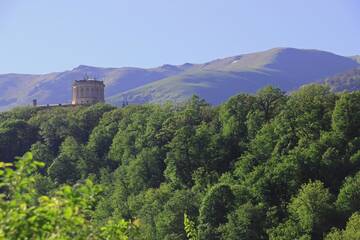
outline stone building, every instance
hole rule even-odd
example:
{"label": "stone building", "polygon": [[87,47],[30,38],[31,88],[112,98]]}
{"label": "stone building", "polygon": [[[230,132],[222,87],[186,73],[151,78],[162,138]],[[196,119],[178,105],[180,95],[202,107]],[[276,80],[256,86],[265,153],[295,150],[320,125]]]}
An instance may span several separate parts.
{"label": "stone building", "polygon": [[105,85],[104,85],[103,81],[98,81],[98,80],[85,77],[85,79],[81,80],[76,80],[73,82],[72,89],[72,105],[79,105],[84,104],[84,105],[88,104],[92,104],[100,102],[104,102],[104,89]]}

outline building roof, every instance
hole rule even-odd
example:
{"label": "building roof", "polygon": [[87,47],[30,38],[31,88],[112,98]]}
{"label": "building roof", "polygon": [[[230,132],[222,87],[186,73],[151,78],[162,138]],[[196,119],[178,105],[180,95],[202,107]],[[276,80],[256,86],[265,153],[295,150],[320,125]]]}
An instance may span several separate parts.
{"label": "building roof", "polygon": [[92,78],[86,77],[88,78],[84,78],[83,80],[75,80],[73,81],[73,85],[84,84],[97,84],[104,85],[103,81],[97,80],[96,78]]}

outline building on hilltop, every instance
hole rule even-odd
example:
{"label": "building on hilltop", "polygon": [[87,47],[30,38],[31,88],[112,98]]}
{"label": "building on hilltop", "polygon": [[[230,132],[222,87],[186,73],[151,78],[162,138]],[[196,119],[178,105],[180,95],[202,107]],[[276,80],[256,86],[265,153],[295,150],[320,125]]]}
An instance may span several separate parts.
{"label": "building on hilltop", "polygon": [[72,89],[72,105],[84,105],[97,103],[101,102],[104,102],[104,90],[105,86],[103,82],[104,81],[99,81],[94,78],[90,78],[86,76],[83,80],[76,80],[73,82]]}

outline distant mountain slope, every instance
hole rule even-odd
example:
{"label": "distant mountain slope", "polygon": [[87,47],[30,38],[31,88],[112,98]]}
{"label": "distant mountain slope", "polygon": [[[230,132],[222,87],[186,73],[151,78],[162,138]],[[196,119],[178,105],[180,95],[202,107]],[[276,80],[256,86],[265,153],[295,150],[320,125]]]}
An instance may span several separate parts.
{"label": "distant mountain slope", "polygon": [[360,90],[360,67],[358,68],[352,69],[348,71],[338,74],[332,77],[327,78],[324,82],[328,85],[329,85],[332,90],[336,92],[349,91],[353,91]]}
{"label": "distant mountain slope", "polygon": [[69,71],[38,75],[18,74],[6,74],[0,75],[0,111],[14,106],[31,104],[32,99],[38,99],[39,104],[69,103],[71,99],[71,85],[73,80],[83,78],[86,74],[104,81],[106,86],[105,94],[109,102],[120,106],[125,99],[130,103],[177,101],[182,101],[194,94],[201,96],[211,103],[217,104],[240,92],[247,92],[251,93],[266,85],[273,85],[288,91],[295,89],[303,85],[323,79],[356,67],[360,66],[355,57],[349,58],[322,51],[287,48],[277,48],[266,51],[241,55],[212,61],[202,64],[164,65],[160,67],[147,69],[126,67],[122,68],[101,68],[81,65]]}
{"label": "distant mountain slope", "polygon": [[71,89],[72,81],[76,79],[82,79],[86,74],[105,81],[106,87],[106,96],[111,96],[118,93],[144,85],[163,78],[179,74],[195,66],[191,64],[185,64],[180,66],[164,65],[160,67],[151,69],[131,68],[103,68],[87,66],[82,65],[70,71],[40,75],[8,74],[0,75],[0,110],[19,105],[31,104],[32,99],[38,99],[39,104],[58,103],[69,103],[71,99]]}
{"label": "distant mountain slope", "polygon": [[267,85],[273,85],[287,91],[296,89],[302,85],[310,83],[340,73],[360,65],[353,59],[318,50],[305,50],[289,48],[275,48],[267,51],[221,59],[216,60],[202,65],[198,65],[187,71],[176,76],[172,76],[111,97],[108,100],[114,104],[118,104],[125,100],[131,103],[158,102],[173,101],[182,101],[194,94],[199,95],[211,103],[216,104],[220,103],[229,97],[240,92],[255,92],[259,89]]}
{"label": "distant mountain slope", "polygon": [[360,55],[355,55],[357,56],[352,56],[351,58],[358,62],[360,65]]}

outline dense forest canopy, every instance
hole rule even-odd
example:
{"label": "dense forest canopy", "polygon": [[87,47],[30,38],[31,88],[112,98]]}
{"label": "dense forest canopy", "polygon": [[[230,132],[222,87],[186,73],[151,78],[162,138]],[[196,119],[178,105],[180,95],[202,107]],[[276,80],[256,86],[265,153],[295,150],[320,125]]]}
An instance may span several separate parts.
{"label": "dense forest canopy", "polygon": [[[226,239],[315,240],[360,239],[360,92],[333,94],[328,87],[320,85],[308,85],[288,96],[278,88],[266,87],[254,95],[240,94],[231,98],[221,106],[212,106],[195,96],[183,105],[142,105],[119,108],[104,104],[88,106],[43,108],[17,108],[0,114],[0,160],[4,162],[0,166],[0,239],[141,239],[145,240]],[[13,159],[28,152],[20,161]]]}

